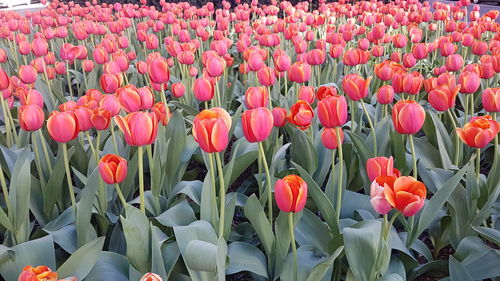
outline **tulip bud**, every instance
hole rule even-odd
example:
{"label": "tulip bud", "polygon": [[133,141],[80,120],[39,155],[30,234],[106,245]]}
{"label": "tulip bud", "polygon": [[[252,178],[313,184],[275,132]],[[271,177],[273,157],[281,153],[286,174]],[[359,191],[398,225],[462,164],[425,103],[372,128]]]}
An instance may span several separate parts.
{"label": "tulip bud", "polygon": [[34,104],[24,105],[19,108],[19,113],[18,115],[19,119],[19,123],[22,129],[26,131],[35,131],[39,129],[43,126],[44,120],[44,113],[42,109],[38,105]]}
{"label": "tulip bud", "polygon": [[298,99],[300,100],[304,100],[311,104],[314,102],[315,98],[315,92],[314,87],[310,86],[301,86],[298,93]]}
{"label": "tulip bud", "polygon": [[305,206],[307,198],[307,183],[300,177],[296,175],[289,175],[281,179],[278,180],[275,185],[275,198],[279,209],[284,212],[298,212],[302,211]]}
{"label": "tulip bud", "polygon": [[221,152],[225,150],[229,142],[228,137],[229,130],[231,127],[231,117],[224,109],[216,107],[217,108],[207,109],[202,111],[197,115],[195,117],[192,128],[193,136],[200,146],[202,150],[208,153]]}
{"label": "tulip bud", "polygon": [[267,107],[268,105],[269,99],[269,95],[268,91],[266,87],[250,87],[246,90],[245,95],[245,104],[248,109],[253,109],[261,107]]}
{"label": "tulip bud", "polygon": [[344,91],[348,96],[351,100],[356,101],[360,100],[364,98],[368,95],[369,86],[372,78],[370,77],[365,80],[359,74],[351,73],[344,77],[342,81],[342,86]]}
{"label": "tulip bud", "polygon": [[273,119],[274,120],[273,125],[275,127],[281,127],[285,126],[287,113],[286,109],[278,107],[274,107],[272,111]]}
{"label": "tulip bud", "polygon": [[267,139],[270,134],[272,130],[274,121],[273,119],[273,115],[270,110],[264,107],[258,107],[260,108],[246,110],[242,115],[242,128],[244,135],[248,142],[254,143],[255,142],[261,142]]}
{"label": "tulip bud", "polygon": [[322,125],[327,128],[330,128],[342,126],[347,120],[347,104],[346,100],[344,96],[339,96],[335,95],[329,97],[322,100],[318,103],[317,111],[318,117]]}
{"label": "tulip bud", "polygon": [[120,86],[121,82],[117,74],[103,74],[100,78],[100,84],[103,91],[110,94],[115,93]]}
{"label": "tulip bud", "polygon": [[[331,150],[336,149],[337,149],[338,145],[337,138],[337,133],[336,128],[323,128],[321,132],[321,140],[324,147]],[[344,134],[343,130],[339,126],[340,140],[343,144],[344,138]]]}
{"label": "tulip bud", "polygon": [[168,83],[170,79],[170,72],[168,64],[166,59],[162,57],[157,57],[150,62],[148,66],[148,74],[150,78],[153,83],[162,84]]}
{"label": "tulip bud", "polygon": [[272,68],[265,66],[264,66],[257,71],[257,75],[259,82],[262,86],[271,86],[275,84],[276,78],[276,77]]}
{"label": "tulip bud", "polygon": [[392,110],[392,119],[395,130],[400,134],[414,134],[418,132],[422,127],[424,123],[425,119],[425,112],[421,105],[419,105],[416,101],[410,100],[400,101],[395,104]]}
{"label": "tulip bud", "polygon": [[19,69],[19,77],[24,84],[31,84],[35,82],[37,77],[37,73],[36,69],[33,66],[29,65],[21,65]]}
{"label": "tulip bud", "polygon": [[446,58],[446,69],[451,72],[459,71],[463,67],[464,63],[463,57],[459,54],[452,54]]}
{"label": "tulip bud", "polygon": [[177,98],[184,96],[185,92],[185,87],[183,83],[181,82],[176,82],[178,83],[173,83],[171,86],[171,91],[173,96]]}
{"label": "tulip bud", "polygon": [[488,88],[483,91],[482,96],[482,100],[483,108],[488,112],[500,112],[500,87],[495,87],[497,88]]}
{"label": "tulip bud", "polygon": [[123,158],[117,155],[113,154],[108,154],[103,156],[99,162],[98,169],[100,174],[102,178],[105,183],[110,184],[120,183],[124,181],[127,175],[127,161]]}
{"label": "tulip bud", "polygon": [[202,102],[211,100],[214,96],[214,87],[213,83],[210,79],[204,78],[200,78],[196,79],[193,86],[193,90],[195,98]]}
{"label": "tulip bud", "polygon": [[461,85],[460,92],[464,94],[470,94],[474,93],[479,89],[480,85],[480,78],[478,73],[473,71],[465,71],[461,73],[460,74],[458,83]]}
{"label": "tulip bud", "polygon": [[381,87],[380,87],[377,92],[377,102],[380,104],[391,104],[394,98],[394,90],[392,86],[390,85],[385,85]]}
{"label": "tulip bud", "polygon": [[[66,143],[76,138],[80,130],[79,129],[77,121],[73,114],[65,112],[61,112],[54,111],[50,115],[47,121],[47,129],[52,138],[57,142],[62,143]],[[65,130],[61,130],[62,127]]]}

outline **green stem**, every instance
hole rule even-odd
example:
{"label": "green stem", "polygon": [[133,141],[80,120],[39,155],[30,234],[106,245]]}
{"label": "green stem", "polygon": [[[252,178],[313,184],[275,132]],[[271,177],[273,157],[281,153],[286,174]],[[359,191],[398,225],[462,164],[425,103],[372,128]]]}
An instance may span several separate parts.
{"label": "green stem", "polygon": [[481,150],[482,149],[478,148],[476,150],[476,180],[479,184],[480,174],[480,156]]}
{"label": "green stem", "polygon": [[373,137],[373,150],[375,155],[377,155],[377,143],[375,129],[370,116],[363,101],[361,100],[360,102],[367,118],[369,124]]}
{"label": "green stem", "polygon": [[73,98],[73,91],[71,83],[69,68],[69,62],[66,63],[67,80],[69,91],[71,99]]}
{"label": "green stem", "polygon": [[35,155],[35,161],[37,169],[40,179],[40,181],[43,187],[45,187],[46,183],[44,175],[42,171],[40,160],[40,155],[36,141],[36,136],[34,132],[32,132],[31,135],[32,144]]}
{"label": "green stem", "polygon": [[413,135],[410,134],[409,137],[411,151],[412,155],[413,169],[413,176],[416,180],[418,175],[417,168],[417,163],[415,150],[414,146]]}
{"label": "green stem", "polygon": [[113,121],[111,121],[111,125],[110,123],[112,137],[114,149],[115,150],[115,154],[118,154],[118,148],[116,139],[115,135],[115,131]]}
{"label": "green stem", "polygon": [[69,192],[71,203],[74,210],[75,218],[76,216],[76,202],[73,185],[72,184],[71,175],[69,165],[69,160],[67,150],[67,144],[62,142],[63,158],[65,166],[66,176]]}
{"label": "green stem", "polygon": [[99,177],[99,187],[98,192],[99,194],[98,198],[99,208],[101,212],[101,215],[105,216],[105,214],[107,210],[107,196],[106,191],[102,177]]}
{"label": "green stem", "polygon": [[138,162],[139,178],[140,206],[140,208],[141,212],[145,214],[145,206],[144,187],[144,176],[143,171],[144,173],[143,162],[143,146],[139,146],[138,149]]}
{"label": "green stem", "polygon": [[[499,144],[498,133],[495,137],[494,142],[494,162],[492,163],[496,163],[498,158],[498,148]],[[493,120],[497,120],[497,112],[493,113]]]}
{"label": "green stem", "polygon": [[123,208],[125,208],[127,204],[127,203],[124,196],[123,197],[123,193],[122,193],[118,183],[115,183],[114,186],[120,201],[123,206]]}
{"label": "green stem", "polygon": [[457,126],[453,116],[450,109],[449,108],[447,112],[449,117],[452,122],[454,135],[455,141],[455,145],[456,149],[454,157],[454,165],[457,166],[459,165],[459,156],[461,148],[460,141],[460,140],[457,133],[456,132]]}
{"label": "green stem", "polygon": [[298,270],[297,253],[295,237],[294,232],[294,225],[293,212],[289,212],[288,215],[289,232],[290,232],[291,241],[293,256],[293,279],[294,281],[298,279]]}
{"label": "green stem", "polygon": [[341,221],[340,220],[340,216],[342,200],[343,184],[343,158],[342,141],[340,135],[340,127],[335,127],[338,147],[337,147],[339,158],[339,176],[337,189],[338,189],[336,202],[337,222]]}
{"label": "green stem", "polygon": [[219,180],[219,189],[220,209],[219,230],[219,238],[223,237],[224,235],[224,228],[225,206],[225,199],[226,191],[224,179],[224,173],[219,153],[216,153],[215,156],[217,164]]}
{"label": "green stem", "polygon": [[[209,159],[209,170],[212,187],[211,194],[212,192],[212,205],[211,203],[212,209],[212,220],[214,225],[217,219],[217,212],[216,191],[215,172],[213,155],[212,153],[208,153]],[[215,229],[215,225],[214,226]]]}
{"label": "green stem", "polygon": [[4,96],[0,94],[0,100],[2,109],[4,116],[4,121],[6,133],[7,145],[8,147],[12,146],[13,142],[10,125],[9,116],[7,111],[9,110],[5,100],[3,97]]}
{"label": "green stem", "polygon": [[43,134],[41,130],[38,130],[39,138],[40,136],[40,141],[42,144],[42,148],[46,159],[47,165],[49,169],[49,172],[52,173],[52,164],[50,158],[49,159],[48,149],[46,145],[45,140],[43,136]]}
{"label": "green stem", "polygon": [[99,160],[98,161],[98,156],[94,146],[93,143],[93,142],[88,131],[85,131],[85,134],[89,143],[90,149],[91,147],[92,154],[96,162],[96,164],[97,164]]}
{"label": "green stem", "polygon": [[272,226],[273,216],[272,192],[272,182],[269,169],[266,158],[262,142],[257,143],[259,144],[259,150],[265,171],[266,175],[267,189],[267,193],[268,199],[267,197],[268,205],[268,219],[271,226]]}
{"label": "green stem", "polygon": [[9,194],[8,189],[6,183],[6,181],[3,170],[0,166],[0,182],[2,189],[3,194],[7,209],[7,213],[10,217],[12,215],[11,211],[11,207],[9,198]]}
{"label": "green stem", "polygon": [[[331,193],[332,195],[335,190],[335,162],[336,150],[334,149],[333,148],[331,152],[332,156],[332,160],[331,173],[332,193]],[[333,199],[334,198],[330,199],[333,200]]]}

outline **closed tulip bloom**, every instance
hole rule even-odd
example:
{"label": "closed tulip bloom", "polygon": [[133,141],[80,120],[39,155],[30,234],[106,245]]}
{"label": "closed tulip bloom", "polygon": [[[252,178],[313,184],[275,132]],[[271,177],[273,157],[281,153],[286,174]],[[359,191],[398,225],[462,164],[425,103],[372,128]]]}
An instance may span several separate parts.
{"label": "closed tulip bloom", "polygon": [[409,217],[415,215],[424,205],[427,192],[425,185],[421,182],[412,177],[404,176],[397,178],[391,186],[389,181],[384,187],[384,194],[386,199],[392,207],[396,208],[399,211],[405,216]]}
{"label": "closed tulip bloom", "polygon": [[87,131],[91,129],[92,127],[91,118],[92,114],[92,110],[86,107],[82,106],[77,106],[73,111],[76,121],[77,119],[78,126],[80,131]]}
{"label": "closed tulip bloom", "polygon": [[87,72],[91,72],[94,68],[94,62],[91,60],[84,60],[82,63],[82,65],[83,71]]}
{"label": "closed tulip bloom", "polygon": [[274,127],[282,127],[286,125],[286,119],[287,113],[286,109],[278,107],[272,108],[273,122]]}
{"label": "closed tulip bloom", "polygon": [[378,89],[377,94],[376,92],[377,102],[380,104],[389,104],[393,102],[394,96],[394,90],[392,86],[390,85],[384,85]]}
{"label": "closed tulip bloom", "polygon": [[265,66],[264,66],[257,71],[257,75],[259,82],[262,86],[271,86],[275,84],[276,78],[276,77],[272,68]]}
{"label": "closed tulip bloom", "polygon": [[148,66],[148,73],[149,77],[153,83],[162,84],[163,84],[167,83],[170,79],[170,72],[167,60],[165,58],[161,57],[157,57],[150,62]]}
{"label": "closed tulip bloom", "polygon": [[211,100],[214,96],[214,87],[213,83],[210,79],[201,77],[195,80],[193,88],[193,92],[196,99],[200,101],[207,101]]}
{"label": "closed tulip bloom", "polygon": [[483,148],[490,142],[491,142],[500,131],[500,123],[495,120],[492,120],[491,116],[488,115],[484,116],[478,116],[474,117],[462,128],[457,128],[456,130],[458,135],[462,141],[470,147],[479,148]]}
{"label": "closed tulip bloom", "polygon": [[0,91],[2,91],[8,88],[9,88],[10,84],[10,79],[6,72],[1,68],[0,69]]}
{"label": "closed tulip bloom", "polygon": [[470,94],[474,93],[479,89],[480,85],[480,77],[478,73],[474,71],[465,71],[460,74],[458,82],[461,85],[460,92],[464,94]]}
{"label": "closed tulip bloom", "polygon": [[376,177],[383,176],[391,176],[400,177],[400,171],[394,167],[394,161],[392,156],[388,158],[386,157],[377,157],[368,159],[366,165],[366,169],[368,177],[370,181],[374,181]]}
{"label": "closed tulip bloom", "polygon": [[39,129],[43,126],[44,122],[44,113],[42,109],[38,105],[34,104],[24,105],[19,108],[18,119],[19,117],[19,123],[22,129],[26,131],[35,131]]}
{"label": "closed tulip bloom", "polygon": [[[27,91],[23,91],[18,97],[20,101],[21,105],[35,104],[39,106],[41,108],[43,108],[44,104],[43,96],[42,95],[39,91],[32,89]],[[23,88],[19,88],[17,89],[21,89]]]}
{"label": "closed tulip bloom", "polygon": [[111,122],[111,114],[108,110],[100,108],[96,108],[92,111],[91,120],[90,118],[93,127],[97,130],[106,130],[108,129]]}
{"label": "closed tulip bloom", "polygon": [[244,135],[248,142],[254,143],[255,142],[261,142],[267,139],[270,134],[272,130],[274,121],[273,119],[273,115],[270,110],[264,107],[254,109],[246,110],[242,115],[242,128]]}
{"label": "closed tulip bloom", "polygon": [[171,119],[172,113],[171,113],[169,108],[162,102],[157,102],[153,107],[152,109],[157,118],[164,126],[168,125],[169,120]]}
{"label": "closed tulip bloom", "polygon": [[313,49],[307,53],[307,63],[311,65],[319,65],[324,63],[326,58],[326,52],[320,49]]}
{"label": "closed tulip bloom", "polygon": [[343,96],[334,95],[319,101],[317,108],[318,117],[322,125],[327,128],[330,128],[342,126],[347,120],[347,103],[345,97]]}
{"label": "closed tulip bloom", "polygon": [[142,281],[163,281],[161,277],[158,275],[154,273],[147,273],[139,280]]}
{"label": "closed tulip bloom", "polygon": [[155,140],[157,135],[158,125],[158,121],[154,113],[146,112],[132,112],[125,117],[118,115],[114,117],[116,123],[122,132],[126,141],[128,145],[137,146],[142,146],[152,144]]}
{"label": "closed tulip bloom", "polygon": [[298,99],[300,100],[304,100],[311,104],[314,102],[315,98],[315,92],[314,87],[310,86],[301,86],[298,93]]}
{"label": "closed tulip bloom", "polygon": [[302,130],[306,130],[311,124],[314,114],[313,110],[309,103],[303,100],[299,100],[290,108],[290,112],[287,118],[288,122],[293,124]]}
{"label": "closed tulip bloom", "polygon": [[219,77],[223,74],[224,70],[226,67],[226,62],[223,58],[214,56],[214,57],[209,58],[206,63],[205,68],[207,72],[210,77]]}
{"label": "closed tulip bloom", "polygon": [[374,72],[379,79],[383,81],[390,81],[392,78],[395,72],[400,70],[404,70],[404,67],[398,63],[388,60],[386,60],[381,63],[377,64],[374,68]]}
{"label": "closed tulip bloom", "polygon": [[117,91],[117,94],[118,100],[122,108],[128,113],[137,111],[141,110],[142,106],[141,96],[139,95],[138,90],[135,86],[131,85],[127,85],[127,86],[119,88]]}
{"label": "closed tulip bloom", "polygon": [[337,90],[335,87],[331,86],[322,86],[318,88],[316,92],[316,98],[321,101],[322,100],[328,97],[333,96],[338,94]]}
{"label": "closed tulip bloom", "polygon": [[380,214],[384,215],[388,213],[392,208],[391,204],[387,200],[385,196],[385,188],[388,188],[393,185],[397,178],[393,176],[378,176],[372,182],[370,188],[370,202],[375,211]]}
{"label": "closed tulip bloom", "polygon": [[500,112],[500,87],[495,87],[497,88],[488,88],[483,91],[482,96],[482,100],[483,108],[488,112]]}
{"label": "closed tulip bloom", "polygon": [[307,198],[307,191],[308,187],[306,182],[300,177],[296,175],[289,175],[281,179],[277,180],[275,187],[275,197],[277,205],[280,210],[284,212],[298,212],[302,211],[305,206]]}
{"label": "closed tulip bloom", "polygon": [[342,86],[344,91],[348,96],[351,100],[356,101],[360,100],[366,97],[368,94],[369,87],[372,77],[370,77],[365,80],[359,75],[355,73],[351,73],[344,77],[342,81]]}
{"label": "closed tulip bloom", "polygon": [[463,57],[459,54],[452,54],[446,58],[446,69],[451,72],[459,71],[463,67],[464,63]]}
{"label": "closed tulip bloom", "polygon": [[403,34],[397,34],[393,36],[392,41],[393,44],[395,48],[404,48],[406,45],[408,41],[408,38]]}
{"label": "closed tulip bloom", "polygon": [[485,79],[489,79],[495,76],[496,72],[495,71],[492,63],[483,63],[479,65],[480,77],[480,78]]}
{"label": "closed tulip bloom", "polygon": [[404,54],[402,59],[404,67],[411,68],[415,66],[417,62],[417,60],[412,53],[407,53],[405,54]]}
{"label": "closed tulip bloom", "polygon": [[[323,128],[321,132],[321,140],[324,147],[331,150],[335,149],[338,147],[337,136],[336,128]],[[339,129],[341,142],[345,141],[344,140],[344,133],[343,131],[340,127]]]}
{"label": "closed tulip bloom", "polygon": [[407,100],[405,101],[400,101],[395,104],[392,110],[392,119],[395,130],[400,134],[414,134],[418,132],[422,127],[424,123],[426,114],[422,106],[415,101],[411,100]]}
{"label": "closed tulip bloom", "polygon": [[53,111],[50,115],[47,121],[47,127],[48,131],[52,138],[57,142],[62,143],[66,143],[76,138],[79,132],[79,126],[76,119],[73,114],[66,112],[61,112]]}
{"label": "closed tulip bloom", "polygon": [[221,152],[225,150],[228,144],[229,135],[229,130],[231,127],[231,117],[224,109],[217,107],[216,108],[208,109],[202,111],[194,117],[192,130],[194,139],[198,142],[202,150],[208,153]]}
{"label": "closed tulip bloom", "polygon": [[181,82],[176,82],[178,83],[173,83],[171,86],[171,91],[173,96],[177,98],[184,96],[185,92],[185,87],[183,83]]}
{"label": "closed tulip bloom", "polygon": [[446,84],[442,84],[436,88],[431,91],[428,96],[428,100],[432,107],[438,111],[445,111],[451,108],[455,105],[455,100],[458,93],[460,89],[460,85],[453,87],[455,88],[450,88],[450,86]]}
{"label": "closed tulip bloom", "polygon": [[108,110],[112,116],[118,115],[121,109],[121,107],[120,103],[118,99],[115,95],[103,95],[99,103],[99,107],[103,109]]}
{"label": "closed tulip bloom", "polygon": [[419,60],[426,58],[428,53],[428,47],[426,43],[417,43],[419,44],[415,44],[412,48],[412,53],[418,61]]}
{"label": "closed tulip bloom", "polygon": [[37,38],[32,41],[31,48],[35,56],[40,57],[47,55],[48,51],[48,44],[46,40],[41,38]]}
{"label": "closed tulip bloom", "polygon": [[53,272],[49,267],[42,265],[44,266],[31,267],[33,266],[25,266],[20,274],[18,278],[18,281],[56,281],[58,280],[58,276],[57,272]]}
{"label": "closed tulip bloom", "polygon": [[291,66],[291,60],[289,56],[285,54],[280,54],[282,55],[275,56],[273,60],[274,62],[274,67],[275,67],[277,71],[281,72],[288,71]]}
{"label": "closed tulip bloom", "polygon": [[100,78],[100,84],[103,91],[108,94],[115,93],[120,86],[121,82],[117,74],[103,74]]}
{"label": "closed tulip bloom", "polygon": [[424,78],[423,77],[419,72],[415,71],[414,72],[408,73],[404,76],[402,83],[403,88],[403,92],[407,93],[411,95],[415,95],[419,93],[423,85]]}
{"label": "closed tulip bloom", "polygon": [[303,83],[309,81],[309,80],[311,76],[311,67],[309,64],[302,62],[298,61],[291,65],[291,66],[288,72],[288,79],[291,81],[298,83]]}
{"label": "closed tulip bloom", "polygon": [[24,84],[31,84],[35,82],[37,77],[37,72],[35,68],[33,66],[29,65],[21,65],[19,69],[19,77]]}
{"label": "closed tulip bloom", "polygon": [[127,161],[123,158],[117,155],[113,154],[108,154],[103,156],[99,162],[98,170],[104,182],[111,184],[120,183],[124,181],[127,175]]}
{"label": "closed tulip bloom", "polygon": [[244,100],[245,98],[245,106],[249,109],[253,109],[261,107],[267,107],[269,102],[269,94],[267,88],[262,86],[263,87],[250,87],[246,90]]}
{"label": "closed tulip bloom", "polygon": [[152,90],[147,86],[143,86],[145,87],[138,88],[137,90],[141,100],[141,110],[149,110],[153,106],[154,100],[154,96]]}

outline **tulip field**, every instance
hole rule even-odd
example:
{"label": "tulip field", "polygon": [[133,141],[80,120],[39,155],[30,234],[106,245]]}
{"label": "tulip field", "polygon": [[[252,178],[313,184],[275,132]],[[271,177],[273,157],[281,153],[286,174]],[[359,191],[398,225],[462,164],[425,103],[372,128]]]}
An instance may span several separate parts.
{"label": "tulip field", "polygon": [[196,6],[183,2],[148,6],[145,0],[135,4],[56,1],[45,2],[45,9],[24,12],[0,11],[0,280],[15,281],[127,281],[207,281],[240,280],[327,281],[500,280],[500,154],[498,141],[500,112],[500,36],[499,11],[493,9],[483,15],[467,0],[452,2],[386,1],[291,2],[271,0],[271,4],[219,2]]}

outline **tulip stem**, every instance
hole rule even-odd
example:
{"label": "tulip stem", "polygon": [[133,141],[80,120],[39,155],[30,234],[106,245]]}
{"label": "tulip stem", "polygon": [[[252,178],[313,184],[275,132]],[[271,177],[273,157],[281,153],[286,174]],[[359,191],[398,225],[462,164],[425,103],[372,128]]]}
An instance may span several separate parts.
{"label": "tulip stem", "polygon": [[[499,146],[498,133],[495,137],[494,142],[494,162],[492,163],[496,163],[496,162],[498,158],[498,144]],[[497,113],[495,113],[497,112],[493,113],[493,120],[497,121]]]}
{"label": "tulip stem", "polygon": [[9,110],[8,107],[8,105],[3,97],[4,96],[0,94],[0,100],[2,109],[4,116],[4,121],[6,133],[7,146],[10,147],[13,143],[10,126],[9,116],[7,111]]}
{"label": "tulip stem", "polygon": [[40,157],[40,155],[36,141],[36,136],[34,132],[32,132],[31,135],[32,144],[35,155],[35,159],[37,170],[40,178],[40,182],[44,188],[46,184],[44,175],[41,168]]}
{"label": "tulip stem", "polygon": [[11,212],[11,207],[9,197],[9,192],[6,183],[6,181],[3,170],[0,166],[0,182],[2,189],[3,194],[7,209],[7,213],[10,217],[12,215]]}
{"label": "tulip stem", "polygon": [[74,190],[72,183],[71,175],[69,165],[69,160],[67,150],[67,144],[62,142],[63,158],[65,166],[66,176],[69,192],[71,203],[74,210],[75,218],[76,216],[76,201],[75,197]]}
{"label": "tulip stem", "polygon": [[120,187],[119,187],[118,183],[115,183],[114,186],[120,201],[121,201],[121,202],[123,206],[123,208],[125,208],[127,204],[127,203],[123,194],[121,191]]}
{"label": "tulip stem", "polygon": [[111,121],[110,128],[111,126],[111,131],[113,144],[115,152],[115,154],[119,155],[118,154],[118,148],[116,139],[115,135],[115,131],[113,123],[113,121]]}
{"label": "tulip stem", "polygon": [[293,259],[293,279],[291,280],[297,280],[298,271],[297,252],[295,237],[294,232],[294,219],[293,217],[294,213],[289,211],[288,215],[288,219],[289,229],[291,240]]}
{"label": "tulip stem", "polygon": [[140,195],[139,193],[140,199],[140,208],[141,212],[145,214],[145,207],[144,188],[144,183],[143,164],[143,146],[139,146],[138,149],[138,160],[139,180],[139,189]]}
{"label": "tulip stem", "polygon": [[272,193],[272,182],[269,169],[266,158],[262,142],[258,143],[259,148],[259,152],[261,156],[262,162],[265,170],[266,176],[267,187],[267,191],[268,199],[267,197],[268,205],[268,217],[270,225],[272,228],[273,214]]}
{"label": "tulip stem", "polygon": [[480,156],[481,150],[482,149],[478,148],[476,150],[476,180],[479,184],[480,174]]}
{"label": "tulip stem", "polygon": [[50,158],[49,159],[48,149],[46,145],[45,140],[43,134],[41,130],[38,130],[39,138],[40,136],[40,141],[42,144],[42,148],[46,159],[47,165],[49,169],[49,172],[52,173],[52,164]]}
{"label": "tulip stem", "polygon": [[409,137],[410,146],[412,155],[413,169],[413,176],[416,180],[418,175],[417,168],[417,162],[415,150],[413,138],[413,135],[410,134]]}
{"label": "tulip stem", "polygon": [[[342,200],[343,186],[343,157],[342,142],[340,134],[341,134],[340,127],[335,127],[336,133],[337,143],[337,147],[339,158],[339,173],[337,191],[338,189],[336,201],[337,223],[338,222],[340,221],[340,216]],[[332,160],[332,166],[333,164],[333,158]]]}
{"label": "tulip stem", "polygon": [[71,99],[73,98],[73,91],[71,83],[71,78],[69,70],[69,62],[66,63],[67,80],[69,91]]}
{"label": "tulip stem", "polygon": [[363,101],[362,100],[360,101],[363,109],[368,120],[369,125],[373,136],[373,151],[376,156],[377,154],[377,143],[375,129],[372,122],[370,115],[369,115],[365,105]]}
{"label": "tulip stem", "polygon": [[225,206],[225,199],[226,191],[224,179],[224,173],[219,153],[215,153],[217,165],[218,170],[219,184],[220,214],[219,227],[219,238],[222,238],[224,235],[224,228]]}
{"label": "tulip stem", "polygon": [[[332,193],[328,193],[328,195],[333,194],[334,190],[335,192],[335,184],[336,186],[335,179],[335,162],[336,150],[334,149],[332,149],[332,159],[331,174],[332,192]],[[332,199],[333,201],[333,198]]]}
{"label": "tulip stem", "polygon": [[97,153],[93,144],[93,142],[88,131],[85,131],[85,134],[89,143],[89,145],[91,149],[93,155],[97,165],[98,162],[98,157]]}
{"label": "tulip stem", "polygon": [[453,116],[451,112],[451,109],[448,109],[447,113],[453,125],[454,134],[455,140],[455,144],[456,150],[454,156],[454,165],[457,166],[458,166],[459,162],[459,156],[461,148],[460,141],[460,140],[457,133],[456,132],[457,126]]}
{"label": "tulip stem", "polygon": [[213,153],[208,153],[209,159],[209,170],[212,187],[211,193],[212,201],[211,207],[213,208],[211,209],[212,215],[212,221],[214,224],[214,229],[215,227],[215,223],[217,219],[217,212],[216,193],[215,170],[214,165]]}

